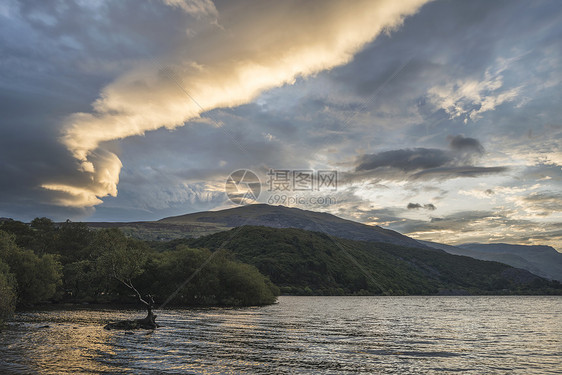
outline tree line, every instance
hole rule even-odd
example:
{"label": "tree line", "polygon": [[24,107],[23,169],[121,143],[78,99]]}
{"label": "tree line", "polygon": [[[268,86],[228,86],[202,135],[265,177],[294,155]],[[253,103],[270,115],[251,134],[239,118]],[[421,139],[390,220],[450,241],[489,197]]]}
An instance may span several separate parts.
{"label": "tree line", "polygon": [[8,318],[16,308],[44,302],[59,303],[91,303],[118,304],[135,303],[143,295],[150,294],[157,304],[167,303],[173,306],[240,306],[269,304],[275,302],[279,289],[253,266],[236,261],[230,253],[222,251],[212,252],[205,248],[193,248],[182,244],[165,250],[148,242],[127,237],[118,229],[91,230],[86,224],[68,221],[59,225],[46,218],[36,218],[29,224],[13,220],[2,221],[0,225],[0,320]]}

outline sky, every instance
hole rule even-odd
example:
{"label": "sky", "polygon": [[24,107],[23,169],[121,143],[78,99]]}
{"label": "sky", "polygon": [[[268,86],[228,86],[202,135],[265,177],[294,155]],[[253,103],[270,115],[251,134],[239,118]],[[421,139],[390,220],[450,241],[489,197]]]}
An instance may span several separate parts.
{"label": "sky", "polygon": [[[321,0],[298,1],[124,0],[26,1],[4,0],[0,5],[0,216],[28,221],[36,217],[78,221],[144,221],[193,212],[234,207],[224,190],[230,173],[239,170],[252,170],[262,183],[258,203],[278,203],[311,210],[329,212],[348,219],[395,230],[414,238],[452,244],[472,242],[497,242],[550,245],[562,251],[562,2],[554,1],[343,1]],[[283,170],[294,176],[311,172],[314,190],[299,189],[292,179],[288,190],[278,189]],[[322,171],[337,172],[337,188],[318,185]]]}

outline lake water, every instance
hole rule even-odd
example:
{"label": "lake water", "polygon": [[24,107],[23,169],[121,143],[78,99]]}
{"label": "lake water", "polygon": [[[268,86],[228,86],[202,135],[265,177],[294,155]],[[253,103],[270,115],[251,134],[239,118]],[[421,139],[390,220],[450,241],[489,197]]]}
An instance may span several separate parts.
{"label": "lake water", "polygon": [[121,331],[105,331],[101,325],[109,320],[143,317],[143,312],[100,310],[41,311],[20,313],[0,333],[0,373],[14,374],[43,373],[61,374],[68,373],[201,373],[205,374],[272,373],[348,374],[361,373],[475,373],[562,374],[562,297],[510,296],[506,297],[281,297],[278,304],[264,307],[232,309],[200,309],[159,311],[157,321],[163,326],[154,331],[136,331],[132,334]]}

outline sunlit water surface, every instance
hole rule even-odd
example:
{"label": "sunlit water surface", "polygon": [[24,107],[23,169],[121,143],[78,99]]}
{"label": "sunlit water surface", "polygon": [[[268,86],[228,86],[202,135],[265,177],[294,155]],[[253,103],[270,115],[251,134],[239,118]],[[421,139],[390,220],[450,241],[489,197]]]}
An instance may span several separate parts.
{"label": "sunlit water surface", "polygon": [[170,310],[158,312],[158,320],[162,327],[154,331],[105,331],[101,325],[110,320],[142,317],[142,312],[106,310],[41,311],[20,313],[0,333],[0,373],[112,373],[280,373],[400,373],[444,373],[448,372],[545,374],[562,372],[562,297],[281,297],[278,304],[258,308]]}

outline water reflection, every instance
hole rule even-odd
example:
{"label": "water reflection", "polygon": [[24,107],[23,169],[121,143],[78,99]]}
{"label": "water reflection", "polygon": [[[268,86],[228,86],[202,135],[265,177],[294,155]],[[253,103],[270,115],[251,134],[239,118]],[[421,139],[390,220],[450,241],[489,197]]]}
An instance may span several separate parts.
{"label": "water reflection", "polygon": [[15,323],[10,323],[5,331],[0,334],[1,341],[10,344],[3,346],[0,365],[6,371],[21,373],[57,372],[59,367],[64,365],[64,371],[71,373],[97,372],[112,371],[114,366],[104,365],[103,356],[111,355],[115,349],[114,337],[100,327],[99,323],[103,320],[94,316],[99,315],[103,317],[104,312],[63,311],[57,312],[19,313]]}
{"label": "water reflection", "polygon": [[561,365],[562,329],[560,318],[562,311],[561,297],[282,297],[279,304],[260,308],[172,310],[159,312],[159,321],[164,326],[154,331],[137,331],[132,334],[103,330],[103,322],[112,319],[124,319],[143,314],[123,311],[50,311],[20,314],[0,335],[0,367],[7,373],[193,373],[351,373],[394,372],[405,373],[466,371],[470,373],[497,372],[545,373],[558,371]]}

